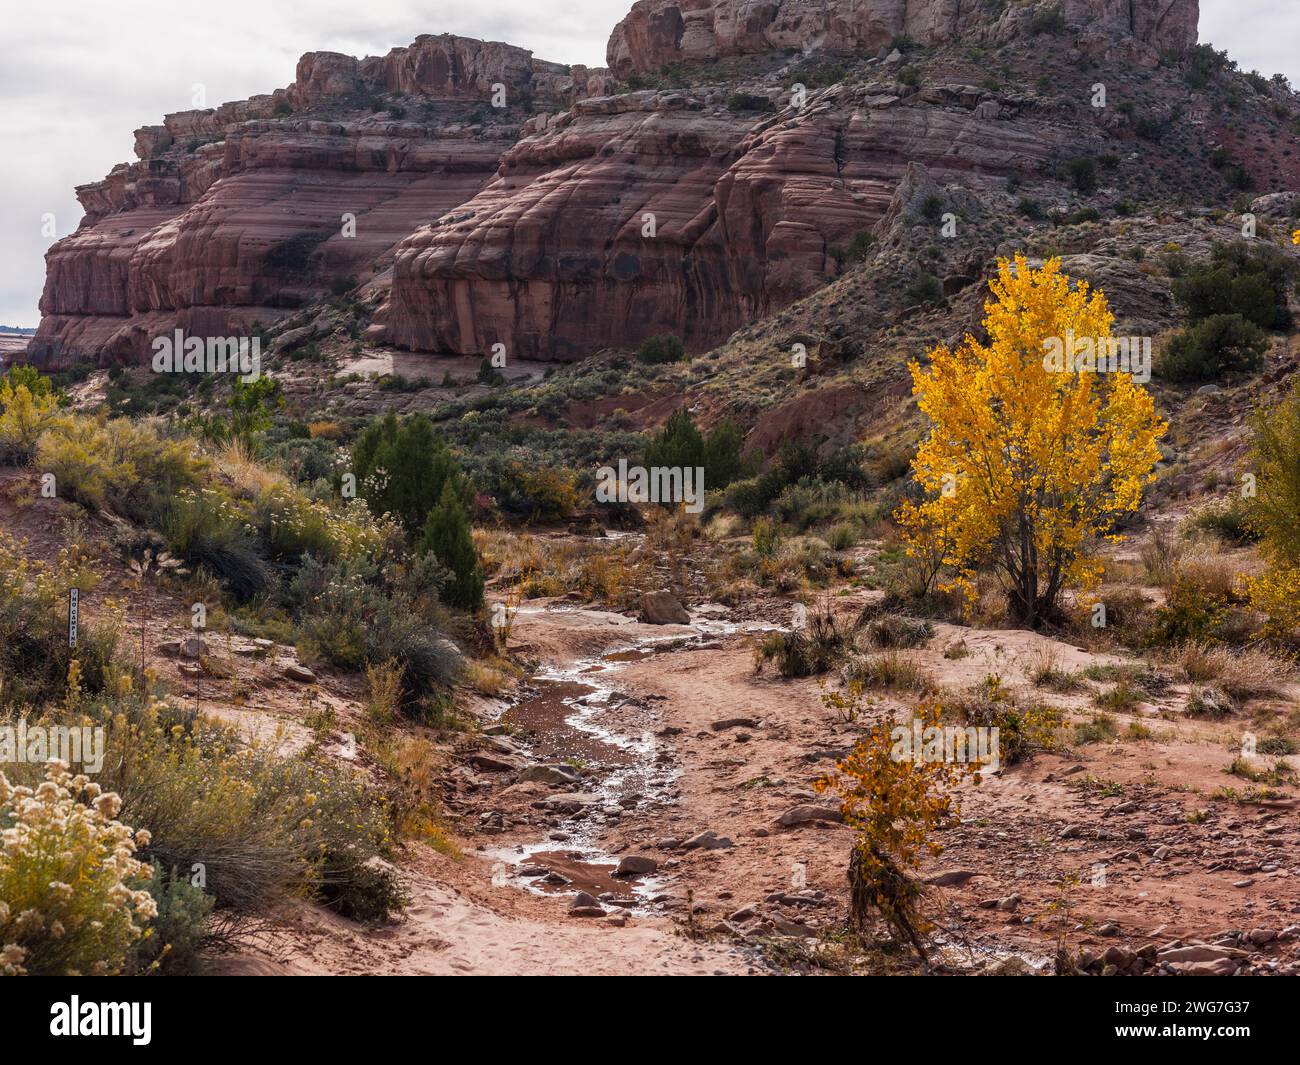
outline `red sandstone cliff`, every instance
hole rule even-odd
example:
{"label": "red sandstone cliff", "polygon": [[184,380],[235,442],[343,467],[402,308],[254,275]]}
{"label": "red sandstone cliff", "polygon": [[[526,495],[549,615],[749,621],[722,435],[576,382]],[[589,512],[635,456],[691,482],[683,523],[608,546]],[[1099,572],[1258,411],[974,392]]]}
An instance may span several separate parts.
{"label": "red sandstone cliff", "polygon": [[[362,60],[331,53],[310,53],[299,61],[295,83],[272,94],[207,110],[178,113],[136,132],[137,163],[119,165],[103,180],[76,190],[86,214],[78,230],[49,249],[41,324],[30,354],[44,365],[63,366],[79,358],[118,361],[143,358],[153,337],[178,326],[202,335],[242,332],[257,322],[267,325],[349,276],[362,280],[387,267],[391,248],[419,226],[472,197],[495,172],[502,154],[515,140],[532,104],[557,108],[604,86],[601,72],[541,62],[519,47],[449,36],[423,36],[407,48]],[[505,108],[492,107],[493,86],[504,86]]]}
{"label": "red sandstone cliff", "polygon": [[[1096,127],[1065,124],[1048,100],[956,82],[918,85],[902,77],[900,57],[874,54],[899,34],[919,41],[1033,39],[1035,7],[951,0],[640,0],[610,38],[610,66],[625,77],[695,58],[718,65],[692,88],[606,94],[615,86],[605,71],[543,63],[521,48],[448,36],[425,36],[380,58],[308,53],[288,89],[210,110],[181,113],[137,132],[138,160],[77,191],[88,214],[77,232],[49,249],[42,324],[30,352],[44,364],[140,359],[153,337],[176,326],[211,335],[271,323],[348,278],[392,277],[374,332],[395,345],[423,351],[477,353],[503,342],[513,357],[565,360],[672,331],[697,351],[835,277],[840,249],[880,220],[909,162],[923,163],[938,183],[1040,178],[1088,145]],[[1049,61],[1073,63],[1088,55],[1146,69],[1195,42],[1196,0],[1061,0],[1060,11],[1072,31]],[[857,53],[853,80],[792,98],[794,63],[821,51]],[[735,56],[759,56],[763,69],[727,72]],[[504,87],[507,108],[490,106],[496,87]],[[355,216],[355,236],[343,232],[343,215]]]}
{"label": "red sandstone cliff", "polygon": [[693,350],[709,346],[749,321],[787,305],[835,276],[834,249],[880,220],[909,161],[924,162],[939,181],[1037,172],[1064,149],[1058,132],[1013,106],[1004,107],[971,86],[935,86],[905,102],[891,78],[862,88],[835,86],[812,93],[804,105],[769,114],[737,112],[698,93],[645,91],[583,101],[507,151],[497,177],[446,222],[422,229],[396,248],[387,337],[398,346],[465,353],[485,351],[498,341],[522,358],[573,359],[602,346],[633,346],[649,335],[675,331]]}
{"label": "red sandstone cliff", "polygon": [[[789,48],[805,51],[814,48],[831,52],[872,52],[903,36],[922,44],[939,44],[954,40],[1006,40],[1025,32],[1041,9],[1023,5],[998,5],[979,0],[637,0],[627,17],[613,29],[606,55],[611,71],[621,77],[657,69],[664,64],[686,60],[752,54]],[[1196,43],[1200,0],[1062,0],[1058,9],[1067,25],[1094,33],[1128,34],[1160,53],[1181,54]]]}

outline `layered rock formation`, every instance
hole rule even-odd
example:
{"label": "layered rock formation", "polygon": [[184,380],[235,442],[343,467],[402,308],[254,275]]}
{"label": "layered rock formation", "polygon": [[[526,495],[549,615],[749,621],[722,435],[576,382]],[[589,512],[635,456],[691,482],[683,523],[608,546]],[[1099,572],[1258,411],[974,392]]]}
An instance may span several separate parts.
{"label": "layered rock formation", "polygon": [[[334,288],[379,278],[374,336],[412,350],[476,355],[502,342],[512,357],[570,360],[609,345],[633,346],[654,333],[676,333],[695,351],[805,295],[838,274],[846,249],[880,221],[909,163],[922,163],[938,186],[1043,178],[1064,161],[1089,149],[1095,126],[1065,121],[1059,108],[1034,94],[902,77],[899,57],[874,54],[899,34],[920,42],[1034,36],[1049,9],[1077,28],[1057,49],[1057,62],[1105,53],[1154,67],[1161,52],[1183,52],[1195,39],[1196,0],[1061,0],[1057,7],[948,0],[640,0],[610,38],[609,62],[622,76],[688,60],[768,53],[767,74],[690,88],[613,94],[610,72],[541,62],[519,47],[443,35],[364,60],[325,52],[303,56],[293,84],[264,97],[176,115],[136,133],[137,161],[78,191],[87,215],[78,231],[49,249],[42,323],[30,353],[44,365],[145,358],[152,338],[175,327],[221,336],[269,324]],[[853,80],[796,97],[780,67],[807,51],[858,52]]]}
{"label": "layered rock formation", "polygon": [[[294,84],[275,93],[212,109],[178,113],[136,132],[137,163],[119,165],[104,180],[76,190],[87,215],[78,230],[49,249],[41,326],[29,353],[44,366],[65,366],[79,359],[138,360],[147,354],[152,338],[179,326],[195,334],[225,335],[268,324],[350,276],[362,280],[387,267],[390,248],[422,224],[467,200],[494,174],[503,152],[516,140],[531,103],[558,108],[605,86],[600,73],[536,61],[522,48],[449,36],[424,36],[409,47],[362,60],[331,53],[311,53],[300,59]],[[400,120],[377,110],[394,101],[394,93],[406,112]]]}
{"label": "layered rock formation", "polygon": [[[960,38],[968,40],[1005,40],[1032,30],[1043,6],[999,5],[977,0],[637,0],[628,16],[615,27],[608,44],[607,59],[610,69],[620,77],[657,70],[663,64],[783,50],[845,52],[872,52],[903,36],[922,44],[940,44]],[[1129,34],[1161,53],[1180,54],[1195,44],[1200,0],[1065,0],[1053,5],[1066,25],[1095,32]]]}
{"label": "layered rock formation", "polygon": [[522,358],[573,359],[602,346],[634,346],[649,335],[675,331],[691,349],[707,348],[743,324],[800,298],[835,275],[837,252],[881,218],[910,159],[925,163],[939,181],[1035,173],[1066,149],[1060,132],[970,86],[934,86],[903,101],[891,81],[861,88],[833,86],[771,116],[737,112],[688,92],[641,92],[582,101],[506,153],[497,177],[445,222],[422,229],[396,248],[386,336],[399,347],[465,353],[487,351],[497,342]]}

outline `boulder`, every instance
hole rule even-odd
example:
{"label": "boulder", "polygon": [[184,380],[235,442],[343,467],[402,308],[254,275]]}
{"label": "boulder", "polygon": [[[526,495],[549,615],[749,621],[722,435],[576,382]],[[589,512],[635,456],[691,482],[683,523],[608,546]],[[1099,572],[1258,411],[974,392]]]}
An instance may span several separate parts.
{"label": "boulder", "polygon": [[687,839],[680,844],[681,849],[687,850],[700,849],[709,850],[729,848],[735,845],[731,838],[719,836],[714,830],[705,830]]}
{"label": "boulder", "polygon": [[640,621],[649,624],[690,624],[690,615],[676,598],[668,591],[662,590],[643,594],[641,601]]}
{"label": "boulder", "polygon": [[776,818],[776,823],[783,827],[791,827],[812,822],[842,823],[843,817],[840,810],[811,804],[802,804],[794,807],[784,812]]}
{"label": "boulder", "polygon": [[643,856],[629,855],[621,858],[613,875],[621,877],[637,876],[651,874],[658,870],[658,862],[653,858]]}

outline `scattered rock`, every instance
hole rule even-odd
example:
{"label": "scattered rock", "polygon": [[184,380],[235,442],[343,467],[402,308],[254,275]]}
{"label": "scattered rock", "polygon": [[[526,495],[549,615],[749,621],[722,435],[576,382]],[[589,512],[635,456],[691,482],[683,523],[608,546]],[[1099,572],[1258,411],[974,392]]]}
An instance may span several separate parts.
{"label": "scattered rock", "polygon": [[294,663],[284,668],[283,674],[286,678],[301,683],[314,683],[317,678],[313,671],[306,667],[298,663]]}
{"label": "scattered rock", "polygon": [[709,850],[729,848],[735,845],[730,838],[719,836],[714,830],[705,830],[689,838],[680,844],[681,848],[685,850],[700,849]]}
{"label": "scattered rock", "polygon": [[579,891],[574,898],[568,915],[572,917],[606,917],[606,911],[595,897],[584,891]]}
{"label": "scattered rock", "polygon": [[843,819],[841,812],[837,809],[808,804],[804,804],[789,809],[776,818],[776,823],[784,827],[791,827],[801,824],[812,822],[821,822],[842,823]]}
{"label": "scattered rock", "polygon": [[613,875],[618,876],[636,876],[650,874],[656,872],[659,866],[655,859],[643,856],[628,855],[621,859]]}
{"label": "scattered rock", "polygon": [[1229,960],[1233,961],[1244,960],[1246,952],[1235,948],[1205,944],[1192,944],[1185,946],[1169,948],[1158,951],[1157,960],[1163,963],[1196,963]]}
{"label": "scattered rock", "polygon": [[536,782],[550,785],[555,784],[574,785],[580,780],[578,776],[569,766],[554,764],[531,765],[523,769],[519,779],[526,782]]}
{"label": "scattered rock", "polygon": [[969,870],[953,869],[943,871],[926,879],[925,883],[932,886],[947,887],[962,885],[972,878],[981,874]]}
{"label": "scattered rock", "polygon": [[1238,967],[1237,963],[1231,959],[1223,958],[1211,961],[1195,962],[1173,962],[1168,964],[1168,969],[1175,974],[1189,976],[1231,976]]}
{"label": "scattered rock", "polygon": [[521,767],[521,762],[516,758],[510,756],[489,751],[477,751],[469,756],[468,760],[470,764],[479,769],[490,772],[505,772],[517,770]]}
{"label": "scattered rock", "polygon": [[711,724],[711,729],[716,732],[738,727],[749,728],[758,728],[759,724],[756,719],[745,717],[736,717],[723,719],[716,721]]}
{"label": "scattered rock", "polygon": [[639,620],[644,623],[653,624],[690,624],[690,615],[681,604],[670,592],[662,590],[643,594],[641,601],[641,611]]}

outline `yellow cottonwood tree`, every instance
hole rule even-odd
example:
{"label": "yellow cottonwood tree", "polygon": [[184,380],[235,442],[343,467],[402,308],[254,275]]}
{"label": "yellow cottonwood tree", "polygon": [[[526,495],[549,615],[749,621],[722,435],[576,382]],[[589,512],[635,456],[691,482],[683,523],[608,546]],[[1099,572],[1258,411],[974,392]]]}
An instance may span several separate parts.
{"label": "yellow cottonwood tree", "polygon": [[[945,530],[946,562],[956,574],[944,587],[961,589],[973,601],[976,573],[985,568],[998,574],[1016,619],[1033,627],[1055,614],[1065,589],[1087,591],[1099,581],[1100,565],[1092,553],[1100,539],[1117,540],[1115,520],[1138,506],[1159,457],[1157,441],[1167,428],[1156,413],[1151,395],[1126,372],[1096,372],[1072,358],[1080,341],[1104,351],[1114,318],[1104,295],[1064,275],[1056,258],[1035,269],[1019,254],[1013,261],[1001,260],[984,321],[987,343],[968,335],[953,351],[943,344],[931,352],[928,370],[914,361],[910,367],[919,407],[934,424],[913,460],[913,474],[926,495],[923,502],[903,504],[897,515],[914,552],[932,541],[935,529]],[[1061,367],[1045,357],[1053,340],[1063,345],[1067,356]]]}

